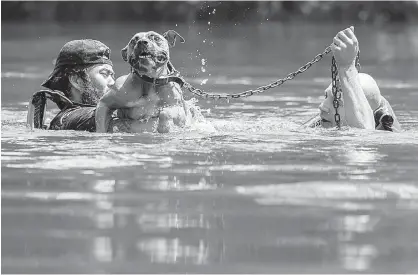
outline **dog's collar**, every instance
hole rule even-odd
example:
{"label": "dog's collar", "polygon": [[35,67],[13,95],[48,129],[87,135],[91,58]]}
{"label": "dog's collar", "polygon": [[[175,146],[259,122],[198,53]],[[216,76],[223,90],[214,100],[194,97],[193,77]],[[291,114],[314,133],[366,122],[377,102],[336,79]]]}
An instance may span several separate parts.
{"label": "dog's collar", "polygon": [[177,76],[171,76],[160,78],[154,78],[144,75],[139,74],[138,72],[134,71],[135,72],[133,73],[146,82],[150,83],[157,86],[162,86],[168,84],[169,82],[173,82],[177,83],[182,87],[184,84],[184,80],[181,78]]}
{"label": "dog's collar", "polygon": [[146,82],[150,83],[157,86],[162,86],[167,84],[170,82],[174,82],[178,84],[179,84],[182,88],[185,83],[183,79],[182,78],[178,76],[179,72],[175,70],[170,61],[167,65],[170,72],[168,76],[160,78],[153,78],[146,75],[142,75],[137,72],[137,71],[133,69],[133,73]]}

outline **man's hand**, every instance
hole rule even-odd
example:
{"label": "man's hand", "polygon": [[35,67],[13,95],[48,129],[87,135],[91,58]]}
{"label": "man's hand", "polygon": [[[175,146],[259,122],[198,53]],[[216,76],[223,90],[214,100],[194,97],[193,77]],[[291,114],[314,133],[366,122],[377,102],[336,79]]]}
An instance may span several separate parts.
{"label": "man's hand", "polygon": [[339,69],[346,69],[352,65],[355,65],[355,61],[357,54],[359,50],[359,46],[358,41],[354,33],[354,28],[352,25],[351,27],[339,32],[334,38],[331,47],[332,51],[337,63]]}

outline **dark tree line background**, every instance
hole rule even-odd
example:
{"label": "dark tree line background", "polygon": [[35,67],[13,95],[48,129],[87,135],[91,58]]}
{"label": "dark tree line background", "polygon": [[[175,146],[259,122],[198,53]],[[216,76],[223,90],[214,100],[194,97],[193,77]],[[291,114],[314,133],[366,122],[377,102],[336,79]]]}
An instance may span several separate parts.
{"label": "dark tree line background", "polygon": [[179,22],[208,21],[215,22],[254,22],[267,20],[272,21],[331,21],[335,22],[342,21],[350,21],[371,23],[412,22],[418,21],[418,1],[329,1],[325,2],[321,1],[213,1],[143,1],[137,2],[129,1],[18,1],[1,1],[2,22],[22,21],[27,22],[85,22],[116,21]]}

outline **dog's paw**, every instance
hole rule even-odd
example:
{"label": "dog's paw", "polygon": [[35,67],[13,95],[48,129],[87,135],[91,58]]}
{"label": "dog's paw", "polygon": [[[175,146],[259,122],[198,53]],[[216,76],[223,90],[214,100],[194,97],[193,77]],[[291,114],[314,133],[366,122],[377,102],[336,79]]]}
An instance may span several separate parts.
{"label": "dog's paw", "polygon": [[159,120],[157,130],[160,133],[166,133],[170,132],[170,131],[174,125],[172,116],[171,116],[170,112],[162,110],[159,115]]}

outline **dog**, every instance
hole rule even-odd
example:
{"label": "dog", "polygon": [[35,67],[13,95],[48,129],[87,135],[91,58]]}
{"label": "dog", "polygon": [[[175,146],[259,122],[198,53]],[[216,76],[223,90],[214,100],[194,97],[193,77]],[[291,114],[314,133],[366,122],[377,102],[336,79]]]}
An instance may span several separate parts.
{"label": "dog", "polygon": [[116,80],[114,89],[112,89],[101,98],[97,106],[95,115],[96,127],[96,132],[107,132],[110,125],[112,112],[118,108],[117,115],[118,119],[137,120],[136,127],[131,127],[133,132],[140,132],[145,129],[150,131],[150,126],[148,122],[154,122],[158,124],[156,130],[161,133],[169,133],[173,125],[184,127],[189,116],[190,112],[184,99],[181,87],[184,83],[181,78],[175,75],[175,70],[170,61],[170,53],[169,49],[175,46],[177,38],[184,44],[185,39],[175,31],[169,30],[162,35],[153,31],[143,32],[139,32],[132,37],[126,47],[121,50],[121,54],[124,61],[130,64],[132,70],[129,74],[121,76]]}

